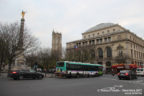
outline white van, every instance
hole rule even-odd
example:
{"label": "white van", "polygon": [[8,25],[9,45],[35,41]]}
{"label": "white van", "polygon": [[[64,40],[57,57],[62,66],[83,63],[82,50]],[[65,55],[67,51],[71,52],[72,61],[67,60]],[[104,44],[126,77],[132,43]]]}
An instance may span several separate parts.
{"label": "white van", "polygon": [[143,76],[144,76],[144,68],[137,68],[136,73],[138,74],[136,75]]}

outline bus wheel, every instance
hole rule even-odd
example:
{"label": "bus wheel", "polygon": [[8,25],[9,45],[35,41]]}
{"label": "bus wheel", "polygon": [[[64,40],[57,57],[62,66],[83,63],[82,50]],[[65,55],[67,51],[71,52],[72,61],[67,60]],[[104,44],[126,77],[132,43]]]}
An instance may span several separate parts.
{"label": "bus wheel", "polygon": [[66,74],[65,78],[69,78],[68,74],[67,76]]}
{"label": "bus wheel", "polygon": [[89,78],[90,77],[88,73],[86,77]]}
{"label": "bus wheel", "polygon": [[13,80],[18,80],[18,78],[13,78]]}
{"label": "bus wheel", "polygon": [[76,76],[78,79],[80,76],[78,72]]}
{"label": "bus wheel", "polygon": [[72,77],[71,73],[66,77],[71,78]]}

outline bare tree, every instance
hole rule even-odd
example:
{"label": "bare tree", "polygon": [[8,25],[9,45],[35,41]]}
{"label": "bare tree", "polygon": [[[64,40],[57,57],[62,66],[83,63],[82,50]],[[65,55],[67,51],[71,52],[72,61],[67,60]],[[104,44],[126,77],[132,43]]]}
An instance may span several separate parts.
{"label": "bare tree", "polygon": [[64,46],[62,49],[62,60],[65,60],[66,56],[66,48]]}
{"label": "bare tree", "polygon": [[[6,62],[7,61],[7,56],[6,56],[7,49],[6,48],[7,48],[7,44],[6,41],[3,39],[2,34],[0,33],[0,73],[1,73],[1,70],[5,63],[6,64],[7,62]],[[0,75],[1,75],[1,74]]]}
{"label": "bare tree", "polygon": [[[14,61],[14,57],[15,59],[16,55],[22,53],[20,52],[16,54],[16,50],[17,51],[19,47],[18,44],[19,40],[20,26],[18,23],[13,23],[11,24],[0,24],[0,31],[1,39],[2,39],[1,41],[4,41],[4,44],[1,42],[2,46],[4,46],[4,48],[0,49],[1,50],[0,52],[1,52],[5,51],[5,55],[8,62],[9,67],[9,71],[11,69],[11,65]],[[31,52],[29,51],[36,47],[37,39],[28,33],[28,30],[25,28],[23,41],[23,51],[27,52]],[[1,56],[0,59],[1,57],[1,59],[5,57]]]}
{"label": "bare tree", "polygon": [[79,49],[67,50],[66,55],[66,60],[75,61],[77,61],[80,62],[78,61],[83,62],[90,62],[90,54],[89,49],[85,48],[77,48]]}
{"label": "bare tree", "polygon": [[50,66],[51,59],[50,55],[51,57],[50,49],[44,48],[46,49],[41,49],[38,54],[39,58],[40,58],[40,62],[45,69],[48,70]]}
{"label": "bare tree", "polygon": [[66,58],[65,59],[69,61],[75,61],[74,54],[75,56],[74,52],[75,54],[74,50],[68,50],[67,48],[66,53]]}
{"label": "bare tree", "polygon": [[32,67],[33,67],[35,62],[39,63],[38,64],[38,66],[40,66],[42,68],[47,70],[52,67],[52,63],[53,59],[51,55],[51,52],[49,48],[39,48],[38,50],[33,53],[27,55],[26,58],[27,56],[27,61],[31,66]]}

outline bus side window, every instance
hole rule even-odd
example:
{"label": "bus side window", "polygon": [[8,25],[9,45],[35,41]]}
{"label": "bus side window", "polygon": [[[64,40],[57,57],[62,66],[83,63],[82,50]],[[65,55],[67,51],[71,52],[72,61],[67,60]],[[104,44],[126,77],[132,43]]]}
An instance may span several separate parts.
{"label": "bus side window", "polygon": [[93,71],[98,71],[98,67],[96,66],[95,65],[95,70]]}
{"label": "bus side window", "polygon": [[67,70],[70,70],[70,64],[68,62],[66,65]]}
{"label": "bus side window", "polygon": [[76,65],[76,70],[79,70],[80,69],[80,65]]}
{"label": "bus side window", "polygon": [[83,66],[82,65],[78,65],[80,66],[79,70],[82,71],[83,70]]}
{"label": "bus side window", "polygon": [[88,69],[86,65],[84,65],[84,69],[82,70],[88,71]]}
{"label": "bus side window", "polygon": [[86,66],[86,70],[89,71],[89,66]]}
{"label": "bus side window", "polygon": [[70,64],[70,70],[73,70],[74,68],[73,64]]}
{"label": "bus side window", "polygon": [[82,72],[83,68],[83,65],[80,65],[80,69]]}
{"label": "bus side window", "polygon": [[76,65],[75,64],[71,64],[72,68],[71,66],[72,70],[76,70]]}
{"label": "bus side window", "polygon": [[76,65],[76,70],[79,70],[80,69],[80,65]]}
{"label": "bus side window", "polygon": [[91,66],[91,71],[95,71],[95,67],[93,66]]}
{"label": "bus side window", "polygon": [[82,65],[77,65],[77,70],[82,70]]}
{"label": "bus side window", "polygon": [[87,71],[87,66],[85,64],[84,69],[85,70]]}
{"label": "bus side window", "polygon": [[91,71],[91,66],[86,66],[88,67],[88,71]]}
{"label": "bus side window", "polygon": [[85,65],[83,65],[82,68],[82,70],[85,70]]}

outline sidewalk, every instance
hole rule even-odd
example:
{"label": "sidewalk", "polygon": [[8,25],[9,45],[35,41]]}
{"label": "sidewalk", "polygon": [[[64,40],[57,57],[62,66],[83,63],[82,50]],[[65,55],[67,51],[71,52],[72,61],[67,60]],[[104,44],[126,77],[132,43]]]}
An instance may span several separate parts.
{"label": "sidewalk", "polygon": [[46,73],[42,74],[45,76],[43,77],[51,78],[55,78],[55,74],[50,73],[44,74]]}

